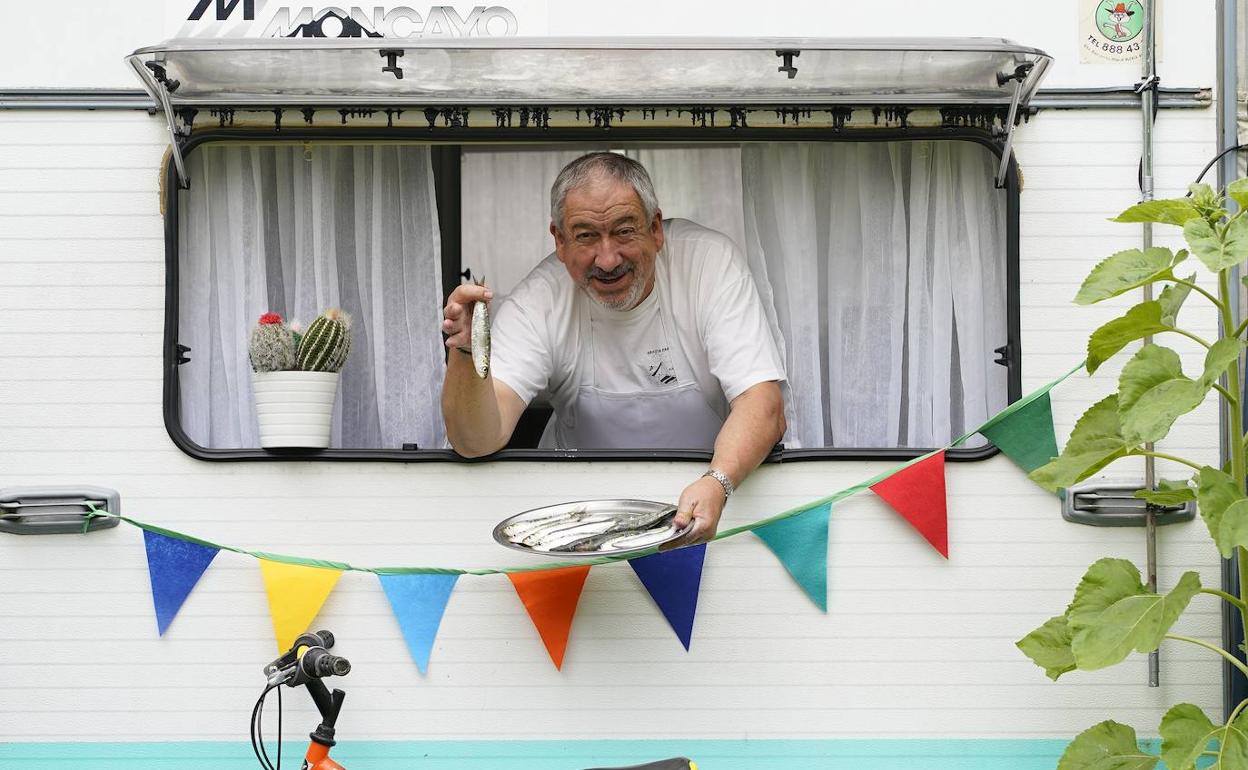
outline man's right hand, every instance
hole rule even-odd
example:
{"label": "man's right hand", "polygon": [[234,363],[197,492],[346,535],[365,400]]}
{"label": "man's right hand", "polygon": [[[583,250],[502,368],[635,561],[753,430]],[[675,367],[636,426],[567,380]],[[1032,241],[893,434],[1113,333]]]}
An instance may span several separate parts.
{"label": "man's right hand", "polygon": [[473,284],[461,284],[454,289],[448,298],[443,314],[442,331],[447,336],[446,343],[447,348],[457,348],[464,351],[471,351],[471,338],[472,310],[475,302],[479,301],[490,302],[494,293],[486,287]]}

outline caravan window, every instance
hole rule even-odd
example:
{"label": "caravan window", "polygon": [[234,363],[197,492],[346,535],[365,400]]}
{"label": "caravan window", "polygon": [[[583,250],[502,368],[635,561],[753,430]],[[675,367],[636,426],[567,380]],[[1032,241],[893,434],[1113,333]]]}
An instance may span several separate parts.
{"label": "caravan window", "polygon": [[[629,143],[431,145],[414,142],[204,142],[188,153],[190,188],[177,196],[177,339],[191,360],[176,368],[175,407],[166,414],[197,452],[258,447],[246,349],[247,330],[264,311],[308,322],[324,306],[341,306],[355,317],[354,348],[342,377],[332,445],[356,456],[418,455],[447,446],[439,412],[444,353],[439,327],[444,294],[462,275],[483,276],[501,297],[554,248],[549,231],[549,186],[564,162],[592,149],[611,149],[636,157],[650,170],[665,217],[687,218],[725,233],[742,248],[785,358],[788,375],[786,451],[799,456],[927,449],[948,443],[1005,406],[1011,395],[1009,360],[1011,297],[1017,295],[1010,192],[993,186],[998,156],[977,141],[931,138],[882,141],[750,141],[728,144]],[[534,447],[549,412],[535,402],[510,446]]]}

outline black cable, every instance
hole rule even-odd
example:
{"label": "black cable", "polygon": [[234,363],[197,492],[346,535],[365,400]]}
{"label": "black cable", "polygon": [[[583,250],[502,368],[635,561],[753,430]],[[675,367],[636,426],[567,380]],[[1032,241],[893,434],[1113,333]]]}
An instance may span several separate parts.
{"label": "black cable", "polygon": [[253,709],[251,723],[251,739],[253,751],[264,770],[276,770],[269,759],[263,743],[262,730],[262,718],[263,704],[269,692],[281,685],[275,684],[266,687],[259,697]]}
{"label": "black cable", "polygon": [[278,708],[278,736],[277,765],[275,770],[280,770],[281,764],[282,742],[283,738],[282,733],[282,717],[283,713],[282,702],[282,690],[279,685],[277,690]]}
{"label": "black cable", "polygon": [[1212,159],[1202,170],[1193,184],[1200,184],[1205,174],[1222,158],[1231,152],[1248,148],[1248,144],[1238,144],[1221,152]]}

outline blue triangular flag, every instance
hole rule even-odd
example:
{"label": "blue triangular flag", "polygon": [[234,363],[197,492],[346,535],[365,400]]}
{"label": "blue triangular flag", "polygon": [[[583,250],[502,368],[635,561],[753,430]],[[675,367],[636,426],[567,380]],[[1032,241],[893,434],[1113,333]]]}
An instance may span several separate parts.
{"label": "blue triangular flag", "polygon": [[667,551],[629,560],[630,565],[660,609],[685,648],[689,649],[693,622],[696,611],[706,544],[693,546]]}
{"label": "blue triangular flag", "polygon": [[821,610],[827,612],[827,555],[828,531],[831,502],[753,531],[776,555],[786,569]]}
{"label": "blue triangular flag", "polygon": [[144,529],[144,536],[151,587],[159,634],[163,635],[189,594],[220,549],[193,542],[166,536]]}
{"label": "blue triangular flag", "polygon": [[411,654],[422,674],[426,672],[431,650],[450,595],[459,575],[455,574],[379,574],[378,577],[391,604]]}

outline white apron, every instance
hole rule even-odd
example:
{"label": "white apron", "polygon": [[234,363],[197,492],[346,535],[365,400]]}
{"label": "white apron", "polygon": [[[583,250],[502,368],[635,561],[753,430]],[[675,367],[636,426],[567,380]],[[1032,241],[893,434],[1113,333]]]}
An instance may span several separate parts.
{"label": "white apron", "polygon": [[[694,449],[711,450],[724,421],[712,408],[699,387],[670,327],[667,317],[660,308],[661,329],[672,356],[674,367],[684,381],[673,385],[628,392],[612,391],[600,387],[594,349],[595,322],[591,311],[581,321],[582,339],[574,371],[586,373],[589,382],[580,386],[573,401],[562,409],[557,409],[543,434],[539,446],[543,448],[586,449]],[[602,362],[608,366],[615,362]]]}

